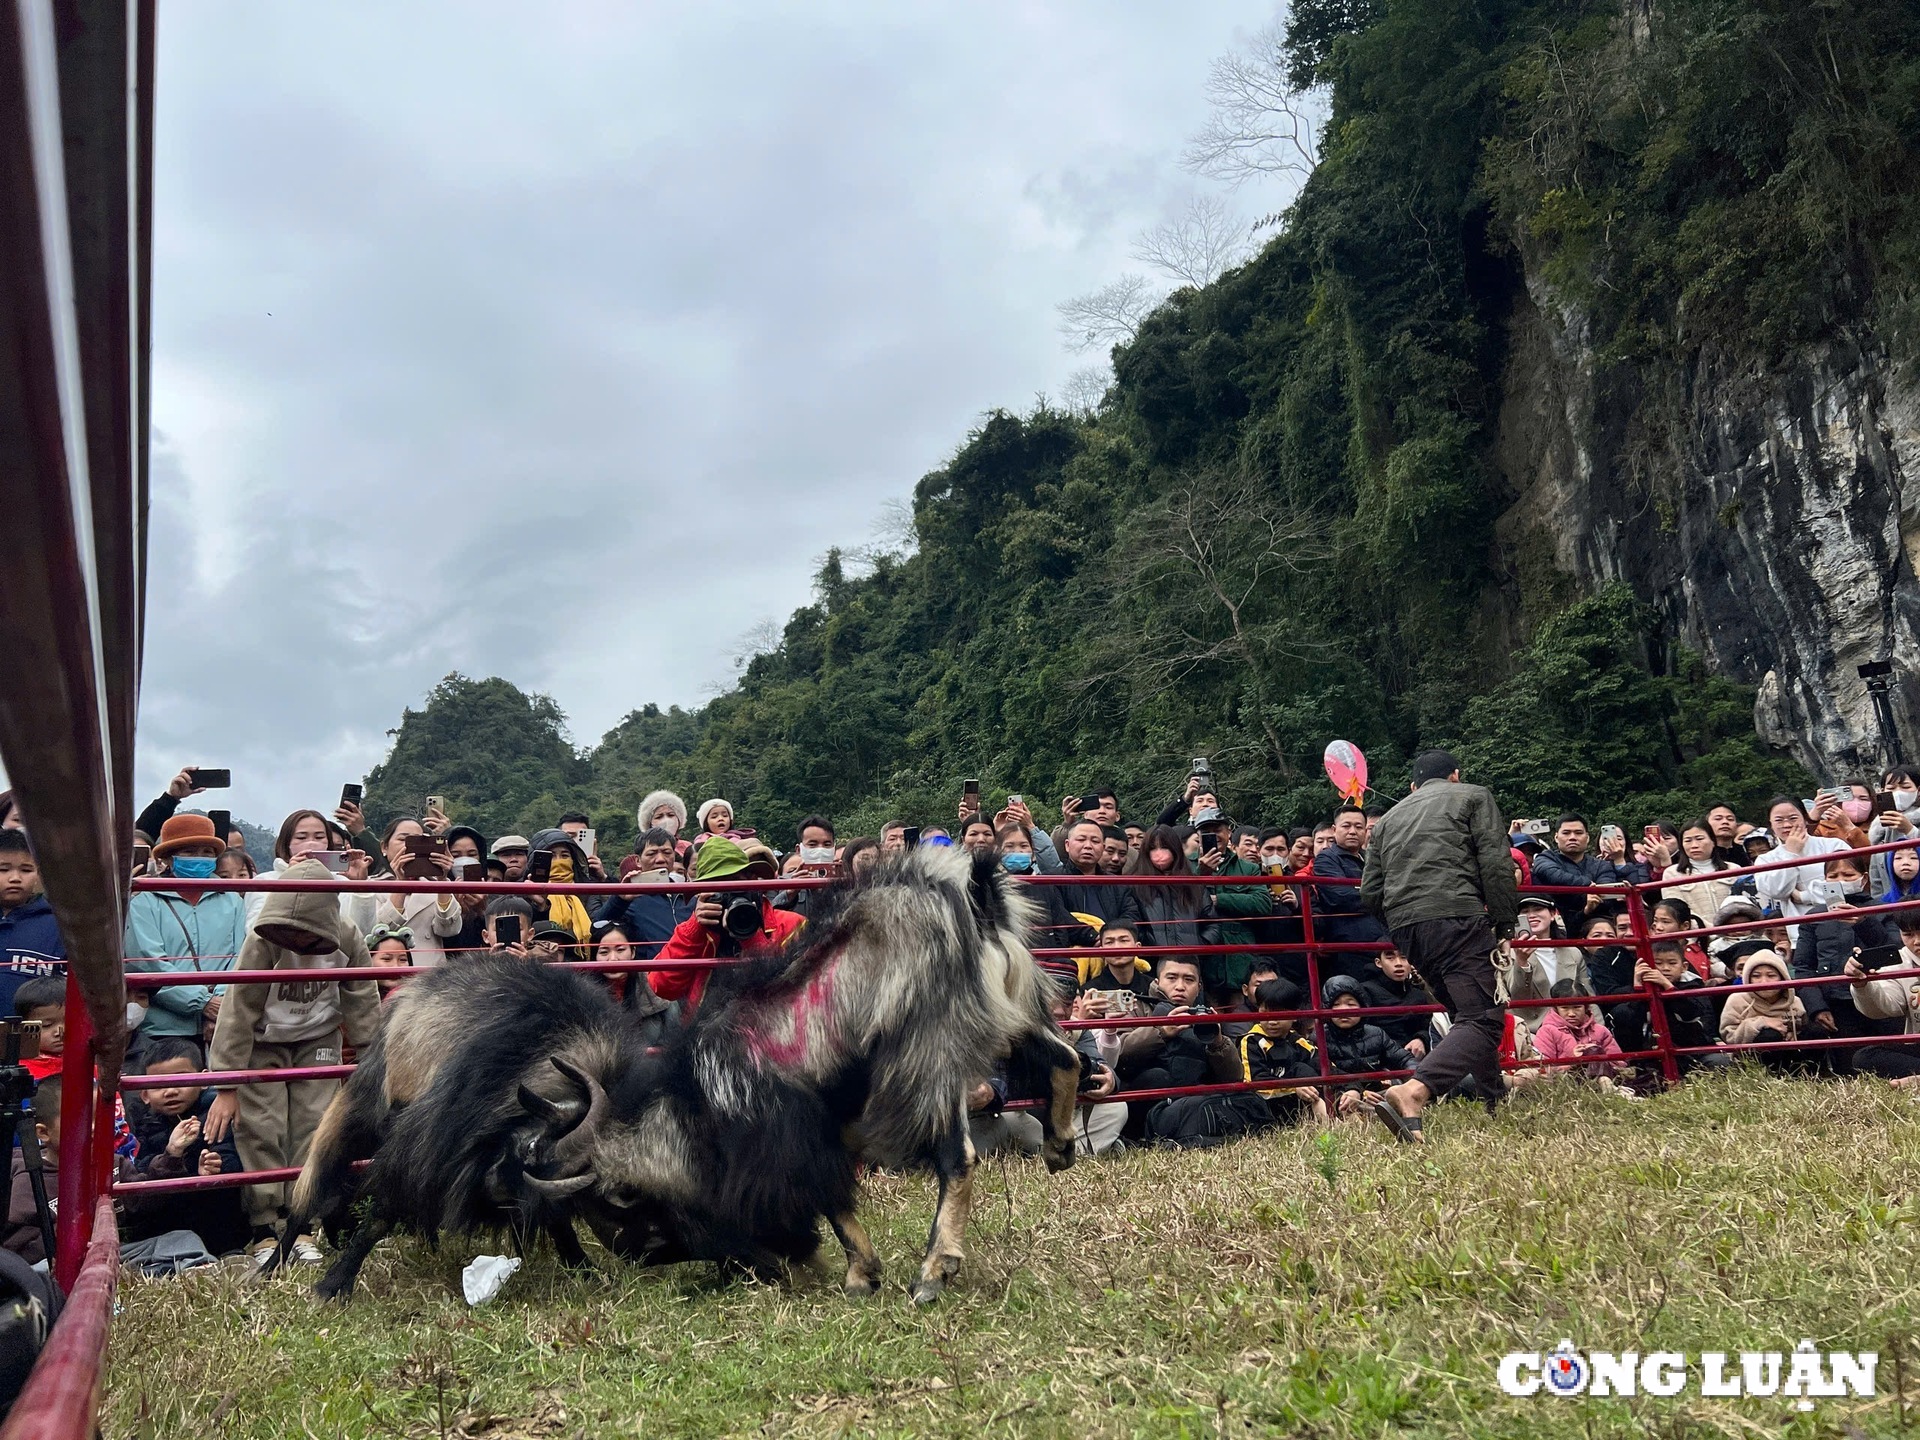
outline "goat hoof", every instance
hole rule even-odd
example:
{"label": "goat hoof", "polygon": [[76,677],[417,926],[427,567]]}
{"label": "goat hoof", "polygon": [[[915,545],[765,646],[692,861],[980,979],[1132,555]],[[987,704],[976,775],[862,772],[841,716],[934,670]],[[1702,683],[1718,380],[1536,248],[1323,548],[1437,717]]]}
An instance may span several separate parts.
{"label": "goat hoof", "polygon": [[1050,1173],[1059,1173],[1068,1169],[1073,1165],[1075,1157],[1074,1147],[1070,1143],[1064,1147],[1056,1147],[1049,1145],[1044,1151],[1044,1161]]}
{"label": "goat hoof", "polygon": [[913,1286],[910,1293],[913,1303],[919,1307],[931,1304],[938,1300],[943,1292],[944,1286],[941,1281],[922,1279]]}
{"label": "goat hoof", "polygon": [[847,1296],[854,1299],[865,1299],[877,1293],[880,1288],[880,1276],[850,1273],[846,1279],[844,1289]]}

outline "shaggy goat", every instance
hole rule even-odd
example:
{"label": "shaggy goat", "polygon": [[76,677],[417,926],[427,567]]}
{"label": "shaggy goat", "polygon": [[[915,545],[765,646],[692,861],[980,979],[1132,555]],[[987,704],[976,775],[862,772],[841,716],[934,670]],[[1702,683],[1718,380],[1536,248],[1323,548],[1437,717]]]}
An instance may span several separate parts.
{"label": "shaggy goat", "polygon": [[571,1217],[585,1218],[617,1253],[641,1260],[712,1259],[765,1270],[812,1255],[823,1214],[847,1251],[849,1292],[877,1289],[881,1266],[855,1213],[855,1159],[896,1166],[930,1162],[941,1181],[937,1214],[913,1298],[932,1300],[959,1266],[974,1163],[964,1097],[1000,1061],[1047,1096],[1045,1156],[1052,1169],[1068,1166],[1081,1061],[1051,1020],[1025,936],[1032,910],[1009,876],[960,852],[925,850],[889,863],[864,880],[826,891],[808,926],[782,953],[716,972],[696,1017],[663,1055],[645,1056],[623,1014],[580,977],[521,961],[464,961],[424,975],[396,995],[383,1039],[327,1113],[296,1191],[287,1233],[315,1214],[335,1225],[351,1203],[350,1160],[374,1152],[365,1187],[373,1208],[321,1285],[321,1294],[345,1293],[370,1247],[396,1222],[427,1232],[501,1222],[552,1233],[564,1256],[578,1258]]}

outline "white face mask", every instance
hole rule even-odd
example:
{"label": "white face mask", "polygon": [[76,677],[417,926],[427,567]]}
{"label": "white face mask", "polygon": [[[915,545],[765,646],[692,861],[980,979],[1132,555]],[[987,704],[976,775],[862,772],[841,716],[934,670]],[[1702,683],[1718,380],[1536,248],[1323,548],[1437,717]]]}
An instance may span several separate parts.
{"label": "white face mask", "polygon": [[653,827],[665,830],[668,834],[677,836],[680,826],[679,816],[669,811],[668,813],[653,820]]}
{"label": "white face mask", "polygon": [[1911,789],[1892,790],[1892,797],[1895,807],[1903,811],[1915,808],[1920,802],[1920,791]]}

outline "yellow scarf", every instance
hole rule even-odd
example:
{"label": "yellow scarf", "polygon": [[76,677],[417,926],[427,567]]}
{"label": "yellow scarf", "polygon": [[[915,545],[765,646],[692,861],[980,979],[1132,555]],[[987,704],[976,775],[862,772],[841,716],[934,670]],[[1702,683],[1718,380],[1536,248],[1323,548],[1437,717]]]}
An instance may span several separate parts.
{"label": "yellow scarf", "polygon": [[[579,942],[586,943],[591,935],[591,921],[579,898],[570,894],[555,894],[547,897],[549,920],[570,930]],[[568,883],[574,880],[571,856],[561,851],[554,851],[549,878],[556,882]]]}

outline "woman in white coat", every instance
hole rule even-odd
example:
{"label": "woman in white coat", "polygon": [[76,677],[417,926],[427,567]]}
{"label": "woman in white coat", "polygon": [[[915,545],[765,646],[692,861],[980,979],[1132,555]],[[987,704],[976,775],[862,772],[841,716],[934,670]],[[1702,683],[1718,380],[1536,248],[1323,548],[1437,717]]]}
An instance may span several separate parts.
{"label": "woman in white coat", "polygon": [[[460,935],[464,919],[453,890],[438,892],[386,893],[377,897],[373,918],[374,926],[395,930],[403,927],[412,933],[412,964],[422,967],[438,967],[448,958],[442,942]],[[407,817],[392,822],[382,839],[388,869],[395,878],[408,878],[404,872],[410,858],[407,839],[428,833],[420,822]],[[440,877],[451,876],[451,856],[438,853],[428,858]]]}

